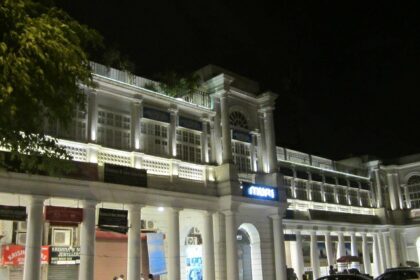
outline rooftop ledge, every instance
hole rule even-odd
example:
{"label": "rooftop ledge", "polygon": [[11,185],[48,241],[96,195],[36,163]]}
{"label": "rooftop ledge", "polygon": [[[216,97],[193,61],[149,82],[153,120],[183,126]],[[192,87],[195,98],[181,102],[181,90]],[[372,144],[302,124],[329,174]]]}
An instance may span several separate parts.
{"label": "rooftop ledge", "polygon": [[92,70],[93,75],[101,77],[120,83],[134,87],[139,89],[146,90],[155,94],[176,100],[181,101],[201,107],[207,109],[212,109],[213,105],[210,96],[207,92],[198,90],[191,95],[186,95],[177,98],[169,95],[164,92],[155,91],[150,89],[147,85],[158,86],[160,83],[146,78],[140,77],[126,71],[123,71],[94,62],[90,62],[90,66]]}

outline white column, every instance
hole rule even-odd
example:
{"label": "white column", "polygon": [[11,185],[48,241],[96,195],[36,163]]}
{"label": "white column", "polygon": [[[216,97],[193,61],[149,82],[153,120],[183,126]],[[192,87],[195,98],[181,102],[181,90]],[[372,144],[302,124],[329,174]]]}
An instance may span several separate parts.
{"label": "white column", "polygon": [[260,131],[259,135],[257,136],[258,146],[258,167],[260,172],[264,172],[265,171],[267,167],[266,161],[266,146],[265,142],[264,121],[264,114],[259,111],[257,115],[258,115],[258,123]]}
{"label": "white column", "polygon": [[129,227],[128,231],[127,256],[127,280],[139,280],[141,275],[141,205],[128,205],[128,217]]}
{"label": "white column", "polygon": [[201,160],[204,163],[209,163],[210,160],[208,148],[208,120],[207,118],[203,118],[201,119],[202,123],[201,144],[202,157]]}
{"label": "white column", "polygon": [[168,217],[167,215],[168,221],[168,233],[167,237],[168,247],[168,279],[175,280],[180,280],[180,246],[179,223],[179,213],[180,209],[174,208],[167,208]]}
{"label": "white column", "polygon": [[382,193],[382,189],[380,180],[379,169],[375,169],[374,171],[375,175],[376,189],[376,198],[377,206],[378,208],[382,208],[383,202]]}
{"label": "white column", "polygon": [[176,131],[178,123],[178,109],[176,108],[171,108],[169,109],[170,117],[170,123],[168,137],[168,143],[169,155],[173,157],[176,157]]}
{"label": "white column", "polygon": [[392,266],[391,252],[390,247],[389,232],[384,232],[382,233],[383,237],[384,247],[385,252],[386,268],[391,268]]}
{"label": "white column", "polygon": [[384,271],[388,268],[386,260],[386,253],[384,240],[383,235],[382,233],[378,233],[379,254],[380,254],[381,261],[381,265],[382,271]]}
{"label": "white column", "polygon": [[255,132],[251,132],[251,138],[250,153],[251,165],[251,169],[253,172],[257,172],[259,171],[257,165],[256,148],[256,137]]}
{"label": "white column", "polygon": [[227,275],[227,279],[232,280],[238,280],[239,278],[238,266],[237,251],[237,242],[236,238],[237,234],[236,219],[236,213],[232,211],[224,211],[225,218],[226,240],[226,257]]}
{"label": "white column", "polygon": [[307,198],[312,201],[313,200],[312,195],[312,177],[311,172],[307,172],[308,176],[308,181],[306,183]]}
{"label": "white column", "polygon": [[222,152],[221,141],[222,137],[221,124],[221,118],[220,99],[218,98],[214,98],[214,106],[216,113],[214,117],[214,121],[213,126],[214,130],[213,137],[213,144],[212,146],[214,157],[215,155],[214,159],[220,166],[223,162]]}
{"label": "white column", "polygon": [[292,192],[293,198],[297,198],[298,194],[297,196],[296,180],[297,174],[296,170],[294,166],[292,166],[293,175],[292,182]]}
{"label": "white column", "polygon": [[346,185],[347,183],[346,192],[346,197],[347,203],[348,205],[352,205],[351,199],[350,196],[350,183],[349,179],[346,179]]}
{"label": "white column", "polygon": [[296,237],[295,250],[294,254],[295,260],[294,258],[295,268],[295,272],[299,280],[302,280],[302,276],[304,273],[304,261],[303,257],[302,238],[300,230],[295,232]]}
{"label": "white column", "polygon": [[79,280],[90,280],[94,279],[94,269],[95,247],[95,241],[96,237],[95,233],[96,215],[96,201],[82,201],[83,213],[83,220],[81,224],[80,231],[80,255],[79,276]]}
{"label": "white column", "polygon": [[87,130],[88,142],[97,142],[97,123],[98,115],[97,100],[97,95],[95,91],[91,90],[90,90],[88,94],[88,119]]}
{"label": "white column", "polygon": [[203,214],[204,222],[203,240],[204,258],[203,262],[204,272],[204,280],[215,280],[215,269],[214,246],[213,223],[213,216],[211,212],[207,211]]}
{"label": "white column", "polygon": [[401,232],[400,235],[400,261],[402,262],[403,266],[406,265],[407,257],[407,249],[406,236],[405,238],[406,234],[405,232]]}
{"label": "white column", "polygon": [[221,115],[222,137],[222,147],[223,163],[231,163],[232,161],[231,139],[231,134],[229,121],[228,114],[229,114],[226,94],[225,94],[220,97],[221,109]]}
{"label": "white column", "polygon": [[287,279],[286,262],[285,251],[284,236],[282,220],[282,216],[279,214],[271,216],[273,223],[273,234],[274,244],[275,262],[276,280],[282,280]]}
{"label": "white column", "polygon": [[397,196],[396,187],[394,183],[394,174],[392,173],[388,173],[387,176],[388,186],[389,194],[389,198],[392,210],[395,210],[399,208],[398,198]]}
{"label": "white column", "polygon": [[318,251],[317,236],[315,231],[311,231],[310,235],[311,239],[310,248],[311,264],[313,273],[313,278],[316,279],[320,277],[320,271],[319,256]]}
{"label": "white column", "polygon": [[345,256],[345,247],[344,236],[343,232],[338,232],[338,237],[337,254],[337,259],[343,256]]}
{"label": "white column", "polygon": [[140,120],[142,116],[142,101],[143,100],[139,99],[137,100],[132,102],[131,107],[131,148],[137,150],[141,150],[143,149],[141,140],[140,139],[141,135],[140,124]]}
{"label": "white column", "polygon": [[378,234],[374,233],[373,234],[373,253],[374,271],[374,276],[379,276],[382,272],[383,271],[382,266],[382,262],[380,252],[380,244]]}
{"label": "white column", "polygon": [[406,202],[406,204],[404,208],[411,208],[411,201],[409,192],[408,187],[406,184],[404,187],[404,191]]}
{"label": "white column", "polygon": [[275,141],[275,135],[273,119],[273,112],[274,108],[272,107],[267,107],[263,109],[262,110],[264,114],[264,123],[265,139],[267,159],[268,168],[267,168],[266,172],[270,173],[278,171],[277,170],[277,157]]}
{"label": "white column", "polygon": [[322,202],[326,202],[325,186],[325,175],[323,174],[321,174],[322,178],[321,189],[321,196]]}
{"label": "white column", "polygon": [[30,196],[29,201],[27,208],[27,212],[28,216],[27,221],[27,229],[25,249],[24,271],[23,280],[39,280],[41,275],[40,276],[41,266],[41,257],[42,235],[44,223],[43,210],[43,204],[46,197],[40,196]]}
{"label": "white column", "polygon": [[370,253],[369,250],[366,233],[362,233],[362,247],[363,261],[364,273],[370,275],[371,273]]}
{"label": "white column", "polygon": [[398,252],[399,243],[399,232],[395,229],[390,229],[389,237],[390,249],[391,257],[391,261],[392,267],[398,267],[401,262],[400,255]]}
{"label": "white column", "polygon": [[397,193],[398,198],[399,206],[400,209],[404,209],[404,203],[402,193],[399,177],[399,175],[398,173],[394,173],[394,180]]}
{"label": "white column", "polygon": [[[356,235],[353,231],[350,235],[351,239],[351,255],[354,256],[358,256],[357,246]],[[352,267],[359,269],[360,267],[360,266],[359,262],[352,262]]]}
{"label": "white column", "polygon": [[331,237],[329,232],[326,232],[325,235],[325,242],[326,250],[328,265],[330,266],[335,264],[335,260],[333,258],[333,253],[332,246]]}
{"label": "white column", "polygon": [[340,204],[339,198],[337,190],[339,182],[338,184],[338,178],[336,177],[334,178],[335,182],[335,186],[333,192],[334,190],[334,198],[336,203],[339,204]]}

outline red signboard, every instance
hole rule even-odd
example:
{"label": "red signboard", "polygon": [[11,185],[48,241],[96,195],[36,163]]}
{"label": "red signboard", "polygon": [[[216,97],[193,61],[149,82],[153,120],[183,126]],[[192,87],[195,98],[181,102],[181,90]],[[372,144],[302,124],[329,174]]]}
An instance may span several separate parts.
{"label": "red signboard", "polygon": [[82,222],[83,218],[83,209],[81,208],[59,207],[53,206],[46,206],[45,208],[45,212],[46,220],[58,222],[67,222],[78,223]]}
{"label": "red signboard", "polygon": [[[2,248],[2,252],[1,265],[8,265],[17,266],[22,265],[24,264],[25,254],[25,248],[24,246],[16,245],[3,245]],[[41,251],[41,264],[48,264],[49,260],[49,246],[42,246]]]}

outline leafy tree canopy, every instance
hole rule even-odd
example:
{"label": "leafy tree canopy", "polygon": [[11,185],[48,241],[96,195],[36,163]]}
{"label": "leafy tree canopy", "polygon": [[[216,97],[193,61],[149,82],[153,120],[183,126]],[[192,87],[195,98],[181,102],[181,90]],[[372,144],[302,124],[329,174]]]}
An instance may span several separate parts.
{"label": "leafy tree canopy", "polygon": [[[77,106],[84,107],[85,98],[79,84],[92,86],[93,82],[86,50],[95,48],[102,45],[102,37],[95,31],[77,22],[63,11],[52,6],[34,2],[30,0],[2,0],[0,5],[0,145],[11,151],[13,156],[21,159],[27,170],[36,169],[50,170],[56,166],[59,158],[70,159],[65,150],[59,147],[55,139],[44,136],[44,123],[46,119],[59,122],[62,127],[68,127]],[[42,154],[42,161],[33,159],[39,159]]]}
{"label": "leafy tree canopy", "polygon": [[175,97],[182,97],[187,95],[191,95],[199,89],[200,85],[200,76],[193,74],[181,75],[175,72],[171,71],[159,75],[160,85],[159,83],[160,90],[170,96]]}

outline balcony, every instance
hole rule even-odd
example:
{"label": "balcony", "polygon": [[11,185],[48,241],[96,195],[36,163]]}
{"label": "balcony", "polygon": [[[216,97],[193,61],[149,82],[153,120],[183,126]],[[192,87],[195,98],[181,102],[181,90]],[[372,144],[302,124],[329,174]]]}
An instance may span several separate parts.
{"label": "balcony", "polygon": [[186,95],[179,98],[172,97],[168,95],[164,92],[159,90],[158,91],[150,90],[151,87],[155,88],[159,88],[159,83],[155,81],[138,76],[132,74],[126,71],[123,71],[94,62],[90,62],[90,66],[94,75],[107,78],[108,79],[122,83],[135,87],[151,91],[159,95],[164,95],[169,98],[173,98],[179,100],[202,107],[208,109],[212,109],[212,104],[210,96],[207,92],[199,90],[190,95]]}

